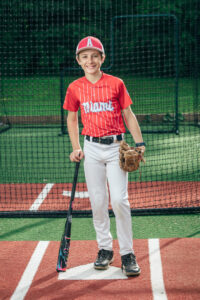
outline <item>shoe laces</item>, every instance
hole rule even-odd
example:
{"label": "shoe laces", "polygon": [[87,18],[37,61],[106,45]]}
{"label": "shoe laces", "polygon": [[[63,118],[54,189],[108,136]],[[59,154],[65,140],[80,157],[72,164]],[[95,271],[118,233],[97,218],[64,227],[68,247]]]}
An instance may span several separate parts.
{"label": "shoe laces", "polygon": [[136,258],[134,254],[132,253],[125,255],[122,260],[123,260],[123,264],[126,265],[132,264],[136,264]]}
{"label": "shoe laces", "polygon": [[98,254],[98,258],[106,258],[107,256],[107,251],[103,249],[99,250]]}

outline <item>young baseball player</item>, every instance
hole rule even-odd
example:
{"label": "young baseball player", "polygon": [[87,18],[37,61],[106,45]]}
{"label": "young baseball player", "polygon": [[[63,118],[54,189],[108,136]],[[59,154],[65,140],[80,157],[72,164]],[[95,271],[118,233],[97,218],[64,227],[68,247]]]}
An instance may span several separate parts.
{"label": "young baseball player", "polygon": [[[109,190],[112,208],[115,213],[117,234],[119,245],[123,272],[127,275],[140,275],[140,268],[137,263],[133,248],[132,229],[130,206],[128,199],[128,173],[122,170],[119,165],[119,146],[125,132],[124,120],[135,142],[137,147],[141,147],[143,152],[145,149],[145,144],[142,137],[141,131],[136,118],[131,109],[132,101],[122,80],[116,77],[106,74],[101,71],[101,67],[105,59],[105,54],[103,46],[99,39],[90,36],[81,40],[76,49],[76,59],[78,63],[84,71],[85,76],[71,83],[68,87],[64,104],[64,109],[68,110],[67,125],[73,151],[70,155],[71,162],[78,162],[84,158],[84,168],[87,186],[91,204],[93,216],[93,221],[99,250],[97,258],[94,264],[94,269],[107,269],[113,260],[113,243],[110,231],[110,221],[108,211],[109,200],[108,191]],[[83,151],[79,141],[78,111],[80,107],[83,126],[82,134],[85,136]]]}

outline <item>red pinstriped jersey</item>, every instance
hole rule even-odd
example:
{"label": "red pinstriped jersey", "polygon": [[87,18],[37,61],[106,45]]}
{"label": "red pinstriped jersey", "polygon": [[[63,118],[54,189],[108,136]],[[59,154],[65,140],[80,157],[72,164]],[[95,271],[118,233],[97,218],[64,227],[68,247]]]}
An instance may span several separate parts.
{"label": "red pinstriped jersey", "polygon": [[98,137],[120,134],[126,132],[121,111],[121,110],[126,108],[133,103],[123,82],[120,78],[103,73],[99,81],[93,84],[84,77],[74,81],[68,87],[63,107],[64,109],[75,112],[81,109],[81,118],[83,125],[82,134],[91,136]]}

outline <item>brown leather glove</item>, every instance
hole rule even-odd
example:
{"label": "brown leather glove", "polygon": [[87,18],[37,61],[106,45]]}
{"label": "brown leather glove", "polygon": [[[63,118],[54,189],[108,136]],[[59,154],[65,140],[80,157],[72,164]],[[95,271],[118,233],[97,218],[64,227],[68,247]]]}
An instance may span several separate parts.
{"label": "brown leather glove", "polygon": [[138,147],[131,147],[124,141],[123,140],[120,144],[119,153],[119,162],[121,169],[127,172],[130,172],[135,171],[139,168],[141,160],[143,162],[145,162],[144,157],[144,151],[143,151]]}

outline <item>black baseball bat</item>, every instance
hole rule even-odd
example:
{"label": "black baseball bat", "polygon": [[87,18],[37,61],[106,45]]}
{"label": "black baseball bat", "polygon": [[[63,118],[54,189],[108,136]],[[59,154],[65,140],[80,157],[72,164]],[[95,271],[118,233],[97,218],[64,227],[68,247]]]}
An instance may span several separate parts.
{"label": "black baseball bat", "polygon": [[73,182],[71,196],[70,200],[69,207],[66,220],[63,234],[61,239],[59,251],[58,255],[57,266],[56,268],[57,272],[65,272],[67,267],[67,263],[69,252],[71,236],[72,215],[73,207],[73,201],[75,196],[76,184],[77,184],[78,172],[80,164],[80,162],[77,162],[76,164]]}

